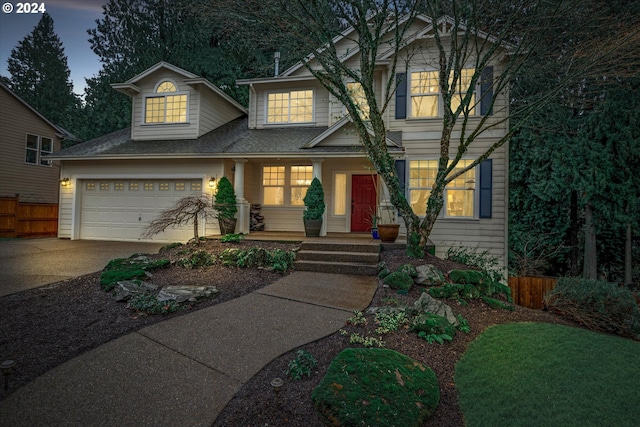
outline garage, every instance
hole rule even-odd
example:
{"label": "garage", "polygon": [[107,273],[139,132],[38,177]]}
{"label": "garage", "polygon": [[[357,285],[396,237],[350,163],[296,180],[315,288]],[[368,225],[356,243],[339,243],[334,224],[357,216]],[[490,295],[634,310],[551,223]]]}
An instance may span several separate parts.
{"label": "garage", "polygon": [[[195,193],[200,194],[202,190],[202,180],[197,179],[149,180],[132,179],[106,180],[92,180],[88,179],[80,181],[81,192],[80,225],[80,239],[103,240],[132,241],[142,240],[141,236],[147,224],[158,216],[165,209],[172,206],[178,199]],[[156,235],[150,240],[162,242],[185,242],[193,237],[193,229],[191,224],[180,228],[171,228],[162,233]]]}

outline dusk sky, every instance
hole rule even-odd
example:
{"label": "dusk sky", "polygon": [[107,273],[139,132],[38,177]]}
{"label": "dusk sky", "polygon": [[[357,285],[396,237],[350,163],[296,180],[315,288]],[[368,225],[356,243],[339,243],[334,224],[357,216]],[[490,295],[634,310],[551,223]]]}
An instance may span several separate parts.
{"label": "dusk sky", "polygon": [[[43,4],[47,11],[54,21],[54,30],[62,42],[67,58],[75,93],[82,95],[85,87],[85,78],[97,75],[101,67],[98,57],[93,52],[88,41],[89,37],[87,30],[96,27],[95,20],[102,18],[102,6],[107,0],[47,0],[36,4]],[[31,32],[42,17],[42,13],[17,14],[18,2],[13,0],[8,1],[0,0],[2,4],[2,12],[0,12],[0,74],[9,78],[7,67],[7,61],[13,48]],[[10,13],[6,12],[11,9]]]}

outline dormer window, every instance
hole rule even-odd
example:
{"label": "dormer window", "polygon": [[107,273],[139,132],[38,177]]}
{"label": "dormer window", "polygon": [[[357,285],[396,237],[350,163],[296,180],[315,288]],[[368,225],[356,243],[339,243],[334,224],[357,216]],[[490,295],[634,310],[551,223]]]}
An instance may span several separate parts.
{"label": "dormer window", "polygon": [[178,92],[176,84],[171,81],[167,80],[161,82],[157,87],[154,95],[147,96],[145,99],[145,123],[187,123],[187,103],[188,95]]}

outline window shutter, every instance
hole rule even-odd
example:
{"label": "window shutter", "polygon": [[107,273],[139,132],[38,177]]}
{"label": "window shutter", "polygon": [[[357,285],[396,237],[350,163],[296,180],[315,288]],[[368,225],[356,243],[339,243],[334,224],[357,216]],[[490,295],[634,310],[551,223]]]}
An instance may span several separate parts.
{"label": "window shutter", "polygon": [[492,159],[488,159],[479,164],[479,218],[492,218]]}
{"label": "window shutter", "polygon": [[481,77],[481,100],[480,111],[481,115],[493,115],[492,101],[493,102],[493,66],[486,66],[482,72]]}
{"label": "window shutter", "polygon": [[407,103],[407,84],[406,73],[396,73],[396,92],[395,115],[395,119],[406,119]]}
{"label": "window shutter", "polygon": [[406,160],[396,160],[395,163],[396,173],[397,171],[401,191],[405,196],[406,198]]}

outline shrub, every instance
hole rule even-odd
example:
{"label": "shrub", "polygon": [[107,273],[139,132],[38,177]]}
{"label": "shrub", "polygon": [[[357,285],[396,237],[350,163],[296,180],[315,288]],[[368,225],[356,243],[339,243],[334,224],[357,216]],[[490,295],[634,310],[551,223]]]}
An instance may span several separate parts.
{"label": "shrub", "polygon": [[620,335],[634,337],[640,334],[640,312],[633,293],[629,289],[621,287],[616,284],[603,281],[574,278],[559,278],[556,287],[545,296],[545,302],[549,309],[565,315],[594,330],[616,333]]}
{"label": "shrub", "polygon": [[149,294],[134,294],[129,301],[128,308],[132,309],[145,314],[166,314],[174,312],[179,309],[179,305],[175,300],[163,301],[159,301],[155,295]]}
{"label": "shrub", "polygon": [[305,209],[303,215],[303,220],[321,220],[325,210],[324,193],[321,182],[316,178],[313,179],[309,187],[303,200],[304,201]]}
{"label": "shrub", "polygon": [[323,421],[328,425],[353,426],[420,426],[429,418],[437,406],[440,398],[438,382],[435,373],[429,368],[407,356],[387,349],[349,348],[344,350],[332,361],[324,378],[312,394],[313,404]]}
{"label": "shrub", "polygon": [[241,242],[244,238],[245,237],[241,234],[230,233],[225,235],[219,240],[223,243],[237,243]]}
{"label": "shrub", "polygon": [[301,380],[303,375],[310,377],[313,369],[317,366],[317,362],[315,358],[309,352],[305,350],[298,350],[294,359],[289,362],[286,374],[290,376],[293,380]]}
{"label": "shrub", "polygon": [[222,264],[226,266],[245,268],[252,267],[269,267],[274,271],[283,273],[289,270],[295,260],[295,252],[276,249],[269,251],[263,248],[251,248],[247,250],[242,250],[234,248],[229,248],[221,252],[219,256]]}
{"label": "shrub", "polygon": [[221,219],[233,219],[237,211],[236,203],[237,204],[236,196],[232,185],[226,176],[223,176],[218,183],[216,192],[214,198],[214,208],[216,211],[216,218]]}
{"label": "shrub", "polygon": [[474,270],[453,270],[449,273],[449,277],[452,282],[462,284],[468,284],[477,285],[482,283],[487,280],[486,276],[480,271]]}
{"label": "shrub", "polygon": [[414,283],[413,278],[404,272],[396,271],[388,275],[383,279],[383,283],[387,285],[393,289],[402,290],[410,290]]}
{"label": "shrub", "polygon": [[180,259],[175,263],[178,265],[187,268],[198,268],[210,266],[215,264],[216,260],[214,255],[204,250],[196,250],[188,256]]}
{"label": "shrub", "polygon": [[503,270],[497,257],[490,254],[488,250],[478,252],[478,248],[470,248],[462,246],[457,247],[450,247],[445,254],[445,259],[461,263],[470,266],[479,268],[487,274],[491,281],[500,283],[505,281]]}

